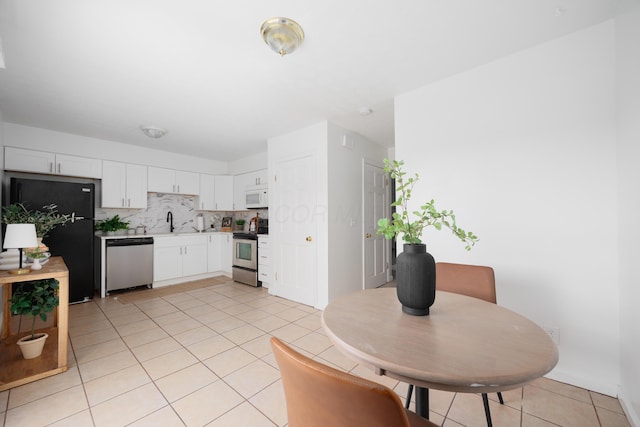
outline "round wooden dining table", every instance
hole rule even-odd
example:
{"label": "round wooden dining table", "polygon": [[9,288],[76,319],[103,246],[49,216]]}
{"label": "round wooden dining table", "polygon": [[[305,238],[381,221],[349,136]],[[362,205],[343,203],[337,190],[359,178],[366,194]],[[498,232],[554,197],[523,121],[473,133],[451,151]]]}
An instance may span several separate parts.
{"label": "round wooden dining table", "polygon": [[517,388],[548,373],[558,362],[558,349],[542,328],[526,318],[503,307],[479,299],[437,290],[435,302],[428,316],[414,316],[403,313],[394,288],[378,288],[344,295],[331,301],[322,313],[322,324],[326,333],[335,346],[351,358],[374,369],[377,374],[384,375],[416,386],[416,413],[428,419],[428,389],[473,393],[492,393]]}

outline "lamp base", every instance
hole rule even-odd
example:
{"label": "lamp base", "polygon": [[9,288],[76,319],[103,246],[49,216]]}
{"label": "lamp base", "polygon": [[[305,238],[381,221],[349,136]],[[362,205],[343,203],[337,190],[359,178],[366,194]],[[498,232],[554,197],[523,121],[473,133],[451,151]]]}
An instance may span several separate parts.
{"label": "lamp base", "polygon": [[31,269],[29,268],[20,268],[16,269],[7,271],[11,274],[19,275],[26,274],[30,273]]}

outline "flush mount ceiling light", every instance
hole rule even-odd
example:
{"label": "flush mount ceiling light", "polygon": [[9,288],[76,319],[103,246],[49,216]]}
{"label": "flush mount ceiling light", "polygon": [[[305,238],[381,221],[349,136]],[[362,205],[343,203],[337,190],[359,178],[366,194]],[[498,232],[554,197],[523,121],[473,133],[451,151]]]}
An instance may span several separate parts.
{"label": "flush mount ceiling light", "polygon": [[262,25],[260,31],[264,40],[270,47],[274,51],[278,53],[282,56],[292,53],[302,42],[304,38],[304,31],[298,23],[288,18],[278,17],[266,20]]}
{"label": "flush mount ceiling light", "polygon": [[153,126],[140,126],[141,131],[148,137],[150,138],[157,139],[162,137],[166,135],[168,132],[167,130],[159,127]]}
{"label": "flush mount ceiling light", "polygon": [[364,107],[360,107],[359,112],[360,115],[363,116],[367,116],[373,113],[373,109],[370,108],[370,107],[362,106]]}

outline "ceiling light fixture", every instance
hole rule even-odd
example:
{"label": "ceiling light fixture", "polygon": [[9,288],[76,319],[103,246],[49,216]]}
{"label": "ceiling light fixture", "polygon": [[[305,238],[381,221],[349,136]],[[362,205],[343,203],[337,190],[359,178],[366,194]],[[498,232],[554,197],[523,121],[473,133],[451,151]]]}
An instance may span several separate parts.
{"label": "ceiling light fixture", "polygon": [[304,39],[304,31],[298,23],[288,18],[280,17],[267,19],[262,25],[260,31],[265,43],[274,51],[283,56],[292,53],[301,44]]}
{"label": "ceiling light fixture", "polygon": [[359,109],[359,114],[362,116],[367,116],[373,113],[373,110],[369,107],[364,106]]}
{"label": "ceiling light fixture", "polygon": [[148,137],[150,138],[157,139],[162,137],[166,135],[168,132],[167,130],[159,127],[153,126],[140,126],[141,131]]}

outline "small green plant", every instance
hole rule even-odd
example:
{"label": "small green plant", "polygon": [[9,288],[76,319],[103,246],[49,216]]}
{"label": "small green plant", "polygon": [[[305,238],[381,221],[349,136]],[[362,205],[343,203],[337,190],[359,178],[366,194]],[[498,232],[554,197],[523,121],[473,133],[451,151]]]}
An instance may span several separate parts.
{"label": "small green plant", "polygon": [[129,226],[129,222],[121,220],[117,214],[114,217],[100,221],[95,224],[95,230],[106,232],[114,232],[120,230],[126,230]]}
{"label": "small green plant", "polygon": [[246,221],[243,219],[237,219],[236,221],[235,219],[235,224],[239,227],[243,227]]}
{"label": "small green plant", "polygon": [[24,251],[28,258],[36,259],[43,259],[48,257],[48,255],[46,251],[39,247],[35,248],[30,248]]}
{"label": "small green plant", "polygon": [[454,235],[466,244],[465,249],[469,250],[479,239],[470,231],[468,232],[457,226],[453,210],[436,210],[434,199],[422,205],[420,209],[412,212],[416,219],[412,221],[409,214],[408,203],[415,185],[419,178],[417,173],[412,177],[406,177],[407,173],[402,170],[404,162],[400,161],[384,159],[384,170],[391,178],[395,179],[397,196],[396,200],[390,205],[396,207],[397,211],[393,213],[392,218],[379,218],[377,234],[391,240],[401,233],[403,239],[406,243],[415,244],[421,243],[421,237],[424,229],[430,225],[440,231],[443,227],[450,229]]}
{"label": "small green plant", "polygon": [[59,304],[58,289],[59,281],[53,278],[25,282],[21,282],[12,296],[10,300],[11,304],[11,312],[20,315],[30,315],[33,317],[30,340],[35,339],[35,324],[38,317],[45,321],[47,320],[47,314],[54,310]]}
{"label": "small green plant", "polygon": [[57,212],[57,206],[54,204],[43,206],[42,210],[30,210],[20,203],[15,203],[2,208],[2,222],[6,224],[35,224],[37,237],[41,238],[46,237],[49,232],[59,225],[63,225],[71,219],[70,215],[61,214]]}

